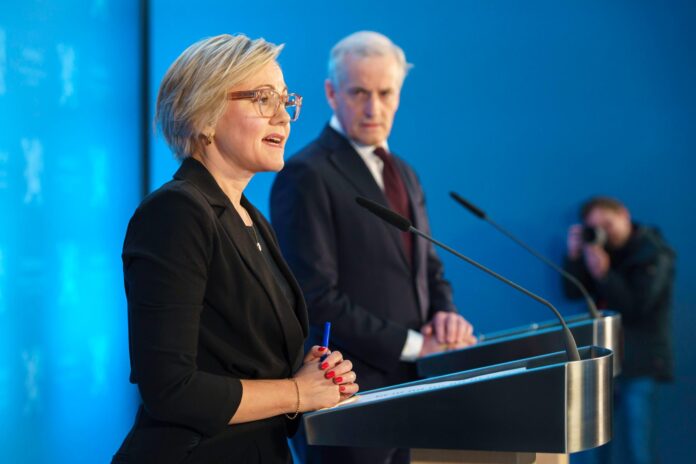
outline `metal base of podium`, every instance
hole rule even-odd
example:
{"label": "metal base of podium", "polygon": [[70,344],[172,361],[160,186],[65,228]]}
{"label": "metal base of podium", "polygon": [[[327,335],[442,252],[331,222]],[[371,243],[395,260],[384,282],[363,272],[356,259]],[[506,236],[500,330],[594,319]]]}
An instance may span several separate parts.
{"label": "metal base of podium", "polygon": [[546,454],[503,452],[470,451],[458,450],[435,449],[411,449],[411,464],[566,464],[569,462],[567,454]]}

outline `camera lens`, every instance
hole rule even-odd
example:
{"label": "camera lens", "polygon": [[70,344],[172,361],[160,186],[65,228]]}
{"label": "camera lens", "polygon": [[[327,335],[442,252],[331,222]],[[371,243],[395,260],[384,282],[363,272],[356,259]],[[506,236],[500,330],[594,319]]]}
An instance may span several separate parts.
{"label": "camera lens", "polygon": [[603,246],[606,242],[606,232],[602,229],[596,227],[584,226],[582,232],[582,239],[585,244]]}

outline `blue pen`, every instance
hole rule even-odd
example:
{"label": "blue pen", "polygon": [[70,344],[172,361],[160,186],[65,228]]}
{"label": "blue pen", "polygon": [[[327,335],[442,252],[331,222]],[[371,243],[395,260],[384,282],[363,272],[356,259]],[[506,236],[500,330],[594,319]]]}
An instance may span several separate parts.
{"label": "blue pen", "polygon": [[[322,346],[326,347],[328,352],[330,332],[331,327],[331,323],[329,322],[325,322],[324,329],[323,338],[323,342]],[[327,353],[320,358],[322,362],[328,355],[328,353]]]}

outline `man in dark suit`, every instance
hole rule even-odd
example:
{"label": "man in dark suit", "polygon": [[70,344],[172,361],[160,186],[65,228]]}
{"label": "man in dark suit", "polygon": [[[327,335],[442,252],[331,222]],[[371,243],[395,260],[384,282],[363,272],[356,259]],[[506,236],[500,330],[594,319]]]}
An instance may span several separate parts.
{"label": "man in dark suit", "polygon": [[[414,360],[423,355],[475,343],[471,325],[455,311],[450,284],[443,278],[443,267],[432,246],[422,239],[401,233],[356,205],[355,196],[363,196],[392,208],[410,219],[416,227],[429,232],[423,191],[415,173],[403,160],[390,153],[387,140],[399,102],[400,90],[408,68],[403,51],[383,35],[372,32],[358,32],[343,39],[332,49],[325,89],[334,116],[318,138],[290,159],[274,181],[271,199],[271,216],[284,255],[300,283],[307,301],[313,339],[317,339],[318,329],[326,320],[332,323],[331,344],[351,358],[363,391],[416,379]],[[408,450],[309,447],[308,462],[409,462]]]}

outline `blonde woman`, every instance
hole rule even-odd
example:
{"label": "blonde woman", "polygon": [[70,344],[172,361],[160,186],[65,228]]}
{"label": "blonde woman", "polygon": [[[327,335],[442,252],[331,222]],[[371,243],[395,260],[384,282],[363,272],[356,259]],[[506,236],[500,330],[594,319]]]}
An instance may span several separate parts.
{"label": "blonde woman", "polygon": [[282,169],[284,147],[303,100],[288,91],[277,58],[282,47],[243,36],[222,35],[193,43],[172,65],[162,81],[158,97],[156,119],[166,140],[182,165],[172,180],[144,199],[129,223],[123,250],[124,277],[128,303],[131,368],[131,382],[137,384],[143,401],[132,429],[114,457],[113,463],[147,463],[290,462],[287,437],[296,431],[301,412],[332,406],[359,390],[351,363],[326,347],[315,346],[303,356],[303,343],[307,335],[307,313],[301,291],[280,253],[274,233],[266,220],[242,194],[255,173]]}

